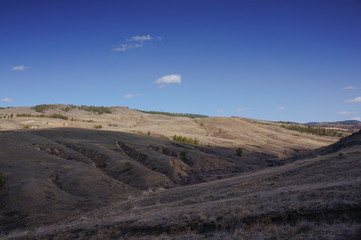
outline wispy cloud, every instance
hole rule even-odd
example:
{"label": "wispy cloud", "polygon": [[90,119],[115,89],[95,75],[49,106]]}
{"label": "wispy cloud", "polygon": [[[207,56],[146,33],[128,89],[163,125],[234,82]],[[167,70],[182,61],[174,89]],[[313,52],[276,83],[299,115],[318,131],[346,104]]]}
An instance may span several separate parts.
{"label": "wispy cloud", "polygon": [[351,103],[357,102],[361,102],[361,95],[360,97],[355,97],[354,99],[350,99],[344,101],[346,102]]}
{"label": "wispy cloud", "polygon": [[120,43],[120,47],[115,47],[111,50],[116,51],[124,52],[126,51],[133,48],[140,48],[144,46],[144,42],[149,41],[157,40],[161,40],[161,37],[155,37],[155,38],[150,35],[146,35],[138,36],[138,35],[124,40],[128,43]]}
{"label": "wispy cloud", "polygon": [[23,65],[18,65],[20,66],[15,66],[10,69],[13,71],[24,71],[25,70],[25,66]]}
{"label": "wispy cloud", "polygon": [[350,120],[354,120],[361,121],[361,118],[359,117],[353,117],[355,118],[351,118]]}
{"label": "wispy cloud", "polygon": [[141,94],[127,94],[122,97],[127,98],[131,98],[139,96],[141,96]]}
{"label": "wispy cloud", "polygon": [[134,36],[131,38],[125,40],[127,41],[149,41],[154,39],[149,35],[144,35],[142,36]]}
{"label": "wispy cloud", "polygon": [[280,106],[279,105],[278,110],[285,110],[285,107],[284,106]]}
{"label": "wispy cloud", "polygon": [[225,111],[222,109],[215,111],[218,113],[223,113]]}
{"label": "wispy cloud", "polygon": [[241,112],[242,111],[248,111],[252,109],[248,107],[246,108],[237,108],[236,110]]}
{"label": "wispy cloud", "polygon": [[3,98],[5,99],[1,99],[0,102],[14,102],[16,101],[10,98]]}
{"label": "wispy cloud", "polygon": [[120,47],[114,48],[111,50],[116,51],[125,51],[129,49],[130,48],[132,48],[132,45],[125,44],[121,44]]}
{"label": "wispy cloud", "polygon": [[351,112],[345,111],[341,111],[337,113],[343,115],[348,115],[357,114],[357,112]]}
{"label": "wispy cloud", "polygon": [[344,90],[348,90],[359,89],[358,87],[354,86],[348,86],[342,89]]}
{"label": "wispy cloud", "polygon": [[162,84],[158,87],[165,87],[165,84],[171,84],[176,83],[180,84],[182,82],[181,75],[175,74],[169,74],[171,75],[167,75],[160,78],[155,81],[156,84]]}

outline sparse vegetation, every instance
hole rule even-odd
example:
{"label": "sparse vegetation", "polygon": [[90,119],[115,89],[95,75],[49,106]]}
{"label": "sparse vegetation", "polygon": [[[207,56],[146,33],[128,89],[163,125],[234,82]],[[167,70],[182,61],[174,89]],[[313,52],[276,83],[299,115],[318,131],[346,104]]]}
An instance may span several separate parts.
{"label": "sparse vegetation", "polygon": [[186,152],[187,154],[186,150],[182,150],[184,151],[180,152],[179,157],[182,161],[186,160]]}
{"label": "sparse vegetation", "polygon": [[174,135],[173,138],[174,141],[182,142],[187,143],[194,144],[198,145],[199,143],[199,141],[196,137],[195,139],[184,137],[186,136],[180,136]]}
{"label": "sparse vegetation", "polygon": [[95,121],[91,119],[89,120],[82,120],[82,122],[93,122]]}
{"label": "sparse vegetation", "polygon": [[153,114],[163,115],[176,117],[180,117],[197,118],[206,118],[210,116],[198,114],[182,113],[172,113],[168,112],[154,111],[149,111],[137,110],[144,113]]}
{"label": "sparse vegetation", "polygon": [[119,125],[110,123],[108,126],[113,127],[117,127]]}
{"label": "sparse vegetation", "polygon": [[112,113],[109,107],[97,106],[90,106],[82,105],[78,107],[78,109],[88,111],[93,112],[100,115],[106,113]]}
{"label": "sparse vegetation", "polygon": [[52,114],[47,116],[50,118],[56,118],[66,120],[68,120],[68,117],[64,115],[60,114]]}
{"label": "sparse vegetation", "polygon": [[323,136],[342,137],[344,136],[341,130],[330,129],[326,128],[309,126],[298,124],[286,124],[282,123],[281,126],[282,127],[287,129],[290,130],[298,131],[302,133],[310,133],[313,135]]}
{"label": "sparse vegetation", "polygon": [[123,165],[123,169],[127,172],[128,175],[133,175],[134,173],[133,167],[132,163],[128,162],[127,162]]}
{"label": "sparse vegetation", "polygon": [[5,184],[5,178],[4,178],[2,173],[0,171],[0,188],[2,188]]}
{"label": "sparse vegetation", "polygon": [[48,118],[56,118],[66,120],[68,120],[68,117],[64,115],[60,114],[52,114],[50,115],[40,114],[41,115],[37,114],[38,115],[30,114],[18,114],[15,116],[20,117],[31,117]]}
{"label": "sparse vegetation", "polygon": [[64,111],[67,112],[73,109],[76,109],[78,107],[74,105],[69,105],[63,108],[60,108]]}
{"label": "sparse vegetation", "polygon": [[31,127],[29,125],[25,125],[24,124],[23,129],[29,129]]}
{"label": "sparse vegetation", "polygon": [[243,149],[241,148],[237,148],[236,151],[236,155],[240,157],[242,157],[243,153]]}
{"label": "sparse vegetation", "polygon": [[37,112],[43,113],[47,110],[51,109],[55,109],[56,107],[56,105],[52,104],[40,104],[42,105],[37,105],[31,108],[33,109]]}
{"label": "sparse vegetation", "polygon": [[103,128],[103,127],[100,123],[99,125],[95,125],[94,128],[99,129]]}

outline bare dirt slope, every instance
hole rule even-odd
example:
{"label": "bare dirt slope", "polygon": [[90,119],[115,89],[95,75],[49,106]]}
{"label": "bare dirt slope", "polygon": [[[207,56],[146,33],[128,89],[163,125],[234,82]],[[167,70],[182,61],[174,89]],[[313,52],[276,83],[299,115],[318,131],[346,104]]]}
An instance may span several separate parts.
{"label": "bare dirt slope", "polygon": [[250,173],[245,173],[235,177],[188,186],[183,186],[133,198],[127,201],[121,201],[75,217],[54,225],[10,233],[5,239],[20,239],[26,237],[30,239],[184,239],[350,239],[355,230],[361,225],[361,161],[360,157],[361,149],[361,131],[331,146],[314,151],[307,157],[282,166],[265,169]]}

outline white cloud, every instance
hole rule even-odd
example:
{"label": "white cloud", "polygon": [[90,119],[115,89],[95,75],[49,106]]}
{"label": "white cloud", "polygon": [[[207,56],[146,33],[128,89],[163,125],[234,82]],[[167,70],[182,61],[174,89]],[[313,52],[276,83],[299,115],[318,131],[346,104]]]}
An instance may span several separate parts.
{"label": "white cloud", "polygon": [[158,87],[159,88],[163,88],[167,85],[163,84]]}
{"label": "white cloud", "polygon": [[354,120],[361,121],[361,118],[359,117],[353,117],[355,118],[351,118],[350,120]]}
{"label": "white cloud", "polygon": [[127,94],[122,97],[127,98],[132,98],[137,96],[141,96],[141,94]]}
{"label": "white cloud", "polygon": [[155,81],[156,84],[163,84],[161,85],[168,84],[176,83],[180,84],[182,80],[181,79],[181,75],[173,74],[169,75],[167,75],[160,78]]}
{"label": "white cloud", "polygon": [[285,107],[284,106],[280,106],[279,105],[278,110],[285,110]]}
{"label": "white cloud", "polygon": [[153,38],[149,35],[145,35],[141,36],[133,36],[132,38],[128,39],[125,40],[127,41],[146,41],[153,40]]}
{"label": "white cloud", "polygon": [[20,66],[15,66],[10,69],[13,71],[24,71],[25,70],[25,66],[23,65],[18,65]]}
{"label": "white cloud", "polygon": [[355,102],[361,102],[361,95],[360,97],[355,97],[354,99],[350,99],[344,101],[346,102],[352,103]]}
{"label": "white cloud", "polygon": [[222,109],[216,111],[217,113],[221,113],[225,111]]}
{"label": "white cloud", "polygon": [[357,87],[353,86],[349,86],[342,89],[347,90],[360,89]]}
{"label": "white cloud", "polygon": [[357,114],[357,112],[351,112],[345,111],[342,111],[338,112],[338,114],[345,115]]}
{"label": "white cloud", "polygon": [[0,102],[14,102],[16,101],[10,98],[3,98],[5,99],[1,99]]}

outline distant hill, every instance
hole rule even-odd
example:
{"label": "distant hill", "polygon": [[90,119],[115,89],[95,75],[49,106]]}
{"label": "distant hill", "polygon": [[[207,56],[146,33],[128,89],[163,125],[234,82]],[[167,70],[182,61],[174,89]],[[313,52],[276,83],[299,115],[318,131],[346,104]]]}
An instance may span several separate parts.
{"label": "distant hill", "polygon": [[304,125],[321,127],[332,128],[336,128],[345,129],[350,131],[353,132],[361,129],[361,122],[357,120],[344,120],[346,121],[328,122],[309,122]]}

